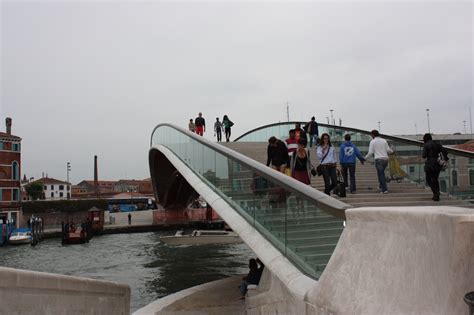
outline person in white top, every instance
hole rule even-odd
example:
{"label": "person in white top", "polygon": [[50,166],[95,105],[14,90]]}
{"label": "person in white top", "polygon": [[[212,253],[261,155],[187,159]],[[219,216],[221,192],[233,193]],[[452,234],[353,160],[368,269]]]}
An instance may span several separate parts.
{"label": "person in white top", "polygon": [[385,175],[385,170],[388,164],[388,155],[394,152],[389,146],[386,140],[379,137],[379,132],[376,130],[372,130],[371,133],[372,139],[369,146],[369,150],[365,158],[366,159],[373,155],[375,160],[375,167],[376,167],[379,184],[380,192],[385,194],[389,193],[388,192]]}
{"label": "person in white top", "polygon": [[328,195],[330,195],[330,193],[336,186],[337,179],[336,170],[337,163],[336,156],[336,152],[334,146],[331,144],[329,135],[325,132],[321,137],[321,145],[317,147],[317,150],[316,150],[319,161],[320,159],[321,170],[325,184],[325,188],[324,192]]}

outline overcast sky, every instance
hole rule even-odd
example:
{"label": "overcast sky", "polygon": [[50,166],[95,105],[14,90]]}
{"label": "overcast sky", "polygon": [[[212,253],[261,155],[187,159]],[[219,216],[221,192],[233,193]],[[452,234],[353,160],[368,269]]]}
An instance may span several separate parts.
{"label": "overcast sky", "polygon": [[[290,103],[290,119],[308,120],[314,114],[318,121],[325,122],[331,108],[337,120],[341,116],[344,125],[368,130],[375,128],[380,120],[382,132],[392,134],[414,134],[416,124],[419,133],[427,131],[426,108],[430,108],[431,130],[435,133],[464,132],[463,120],[467,121],[469,131],[469,107],[473,105],[473,2],[447,3],[408,2],[398,3],[350,2],[324,3],[193,3],[81,2],[34,2],[2,1],[1,6],[1,131],[6,116],[13,117],[13,133],[23,138],[22,173],[39,178],[43,171],[58,179],[66,179],[66,161],[72,164],[71,181],[75,184],[81,180],[93,178],[93,154],[99,155],[99,175],[101,179],[149,178],[147,155],[152,128],[160,122],[171,122],[184,126],[201,111],[209,124],[226,113],[234,121],[233,136],[264,124],[286,120],[286,102]],[[212,132],[205,135],[212,140]]]}

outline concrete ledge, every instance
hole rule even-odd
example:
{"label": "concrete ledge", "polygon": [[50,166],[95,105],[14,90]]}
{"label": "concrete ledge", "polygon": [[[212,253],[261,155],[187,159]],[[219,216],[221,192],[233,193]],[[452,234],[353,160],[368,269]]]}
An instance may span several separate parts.
{"label": "concrete ledge", "polygon": [[140,309],[133,313],[133,315],[171,314],[181,313],[192,314],[240,314],[245,313],[245,304],[243,300],[239,300],[240,294],[238,286],[241,282],[242,275],[240,275],[211,282],[186,289],[159,299]]}
{"label": "concrete ledge", "polygon": [[2,314],[109,314],[130,314],[130,287],[127,285],[106,281],[47,273],[0,267],[0,310]]}

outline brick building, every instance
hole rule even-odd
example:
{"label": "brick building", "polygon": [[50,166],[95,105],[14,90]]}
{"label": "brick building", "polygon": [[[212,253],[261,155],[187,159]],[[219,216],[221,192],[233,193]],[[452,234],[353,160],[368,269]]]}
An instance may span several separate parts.
{"label": "brick building", "polygon": [[21,138],[12,134],[11,131],[12,122],[11,118],[6,118],[6,132],[0,132],[0,220],[14,220],[17,226],[20,220],[21,212],[21,179],[20,175],[21,171]]}

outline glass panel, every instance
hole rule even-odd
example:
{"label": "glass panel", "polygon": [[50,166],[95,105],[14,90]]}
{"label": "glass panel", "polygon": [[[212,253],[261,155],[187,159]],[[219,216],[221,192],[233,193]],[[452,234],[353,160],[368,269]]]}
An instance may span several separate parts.
{"label": "glass panel", "polygon": [[[319,278],[331,255],[343,230],[343,221],[329,215],[320,209],[318,202],[299,194],[297,190],[285,188],[266,175],[259,173],[236,159],[228,157],[215,151],[212,147],[205,145],[186,133],[166,126],[160,126],[155,131],[152,137],[152,143],[166,146],[178,156],[199,176],[225,200],[246,220],[252,225],[279,250],[298,266],[305,273],[315,278]],[[287,133],[288,128],[277,126],[269,132],[277,131]],[[264,137],[270,137],[271,133],[262,131]]]}

